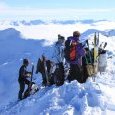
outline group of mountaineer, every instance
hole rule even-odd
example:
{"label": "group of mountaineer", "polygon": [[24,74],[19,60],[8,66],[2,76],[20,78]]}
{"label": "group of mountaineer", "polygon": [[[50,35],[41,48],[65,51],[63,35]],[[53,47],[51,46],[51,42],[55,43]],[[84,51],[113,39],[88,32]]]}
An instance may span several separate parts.
{"label": "group of mountaineer", "polygon": [[[81,83],[82,83],[86,82],[87,78],[88,78],[89,74],[92,70],[91,69],[89,73],[87,67],[88,63],[93,63],[94,59],[93,58],[93,54],[89,49],[89,47],[84,47],[87,45],[81,43],[79,37],[80,39],[80,32],[78,31],[74,31],[73,34],[73,36],[68,37],[66,41],[63,36],[59,35],[58,36],[58,40],[55,44],[54,46],[54,50],[52,54],[52,59],[50,60],[44,55],[41,56],[38,60],[36,68],[36,75],[39,71],[41,73],[42,77],[42,85],[45,86],[49,86],[55,84],[58,86],[63,85],[65,80],[69,80],[67,81],[70,82],[74,80],[76,80]],[[32,74],[32,72],[28,72],[27,69],[27,67],[29,63],[28,59],[24,59],[23,61],[23,65],[21,67],[19,71],[19,77],[18,81],[20,86],[19,95],[18,93],[18,97],[21,101],[23,98],[23,93],[25,88],[25,84],[27,84],[29,88],[29,85],[32,83],[27,78],[31,76]],[[87,40],[86,43],[88,42]]]}

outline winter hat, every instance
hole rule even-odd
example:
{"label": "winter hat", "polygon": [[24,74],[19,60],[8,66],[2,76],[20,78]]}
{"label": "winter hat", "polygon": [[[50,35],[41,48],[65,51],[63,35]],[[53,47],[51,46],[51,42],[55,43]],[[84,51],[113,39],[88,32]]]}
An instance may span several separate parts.
{"label": "winter hat", "polygon": [[58,40],[61,40],[59,39],[64,40],[65,40],[64,36],[61,36],[59,33],[58,36]]}
{"label": "winter hat", "polygon": [[29,64],[29,63],[28,59],[23,59],[23,64]]}
{"label": "winter hat", "polygon": [[74,37],[79,37],[80,36],[80,32],[78,31],[74,31],[73,34]]}

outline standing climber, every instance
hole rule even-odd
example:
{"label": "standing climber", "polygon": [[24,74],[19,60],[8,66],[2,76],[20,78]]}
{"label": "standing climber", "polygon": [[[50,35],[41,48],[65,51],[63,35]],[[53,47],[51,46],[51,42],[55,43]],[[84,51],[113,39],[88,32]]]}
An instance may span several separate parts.
{"label": "standing climber", "polygon": [[30,82],[30,81],[26,78],[31,77],[31,72],[29,72],[27,71],[27,67],[29,64],[29,63],[28,59],[23,59],[23,64],[20,68],[19,73],[18,83],[19,81],[20,88],[18,96],[18,99],[22,100],[24,98],[23,93],[25,88],[25,84],[27,84],[29,88]]}

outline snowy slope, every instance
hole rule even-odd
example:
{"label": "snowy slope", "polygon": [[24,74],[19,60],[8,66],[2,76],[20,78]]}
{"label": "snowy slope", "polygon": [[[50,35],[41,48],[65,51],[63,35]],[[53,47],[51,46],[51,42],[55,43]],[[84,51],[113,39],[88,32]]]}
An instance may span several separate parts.
{"label": "snowy slope", "polygon": [[[18,102],[17,101],[17,96],[19,88],[17,80],[18,78],[18,71],[21,64],[23,58],[27,58],[36,65],[38,58],[42,55],[40,54],[45,53],[48,58],[50,58],[52,53],[53,46],[47,44],[47,41],[43,40],[34,40],[30,39],[26,40],[22,38],[24,38],[20,32],[12,28],[8,28],[10,29],[2,30],[0,32],[0,67],[0,115],[27,115],[25,114],[32,115],[98,115],[114,115],[115,113],[115,76],[114,78],[115,72],[114,66],[115,62],[115,48],[113,47],[115,42],[115,36],[109,37],[102,35],[100,35],[100,42],[103,41],[107,41],[108,45],[106,49],[108,49],[108,56],[111,55],[114,57],[108,59],[108,65],[106,73],[101,74],[98,74],[96,78],[96,82],[93,82],[91,78],[89,78],[87,82],[83,84],[79,84],[76,80],[70,83],[65,82],[64,86],[58,87],[54,85],[50,87],[40,89],[40,91],[34,95],[33,95],[22,101]],[[41,77],[40,73],[39,75],[34,74],[34,80],[39,86],[41,82]],[[94,30],[89,30],[91,31],[86,31],[85,35],[92,40],[93,36],[93,34],[92,34]],[[31,68],[31,63],[28,69],[30,70]],[[96,30],[99,31],[101,30]]]}
{"label": "snowy slope", "polygon": [[[45,40],[30,40],[32,39],[27,40],[23,39],[20,34],[20,32],[15,30],[16,29],[10,28],[2,31],[0,31],[0,66],[0,94],[1,98],[0,99],[1,105],[6,103],[13,98],[17,98],[18,85],[17,81],[18,77],[18,71],[21,64],[23,58],[28,58],[30,60],[30,64],[32,62],[36,64],[39,57],[45,52],[49,53],[46,50],[51,51],[49,50],[53,48],[50,46],[45,46],[46,42]],[[13,95],[15,96],[12,96]]]}

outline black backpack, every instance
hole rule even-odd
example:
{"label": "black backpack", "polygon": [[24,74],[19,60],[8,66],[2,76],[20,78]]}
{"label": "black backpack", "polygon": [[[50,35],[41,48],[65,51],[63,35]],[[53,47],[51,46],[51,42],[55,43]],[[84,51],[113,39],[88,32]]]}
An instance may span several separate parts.
{"label": "black backpack", "polygon": [[73,40],[69,37],[65,42],[65,46],[64,50],[65,58],[67,61],[75,61],[77,58],[77,44],[79,43]]}

